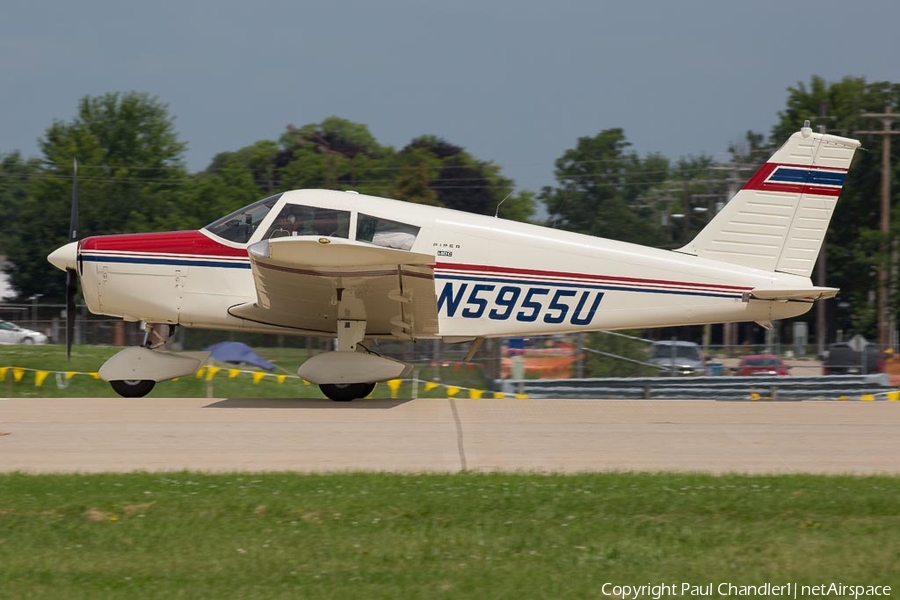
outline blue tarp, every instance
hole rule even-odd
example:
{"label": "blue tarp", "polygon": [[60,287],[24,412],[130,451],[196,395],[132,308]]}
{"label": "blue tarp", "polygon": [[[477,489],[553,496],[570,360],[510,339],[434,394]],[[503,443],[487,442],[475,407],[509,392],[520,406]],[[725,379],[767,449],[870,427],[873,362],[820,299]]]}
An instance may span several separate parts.
{"label": "blue tarp", "polygon": [[240,342],[224,341],[206,348],[207,351],[211,352],[211,357],[216,360],[229,363],[254,365],[267,370],[273,369],[275,365],[264,359],[257,354],[248,346]]}

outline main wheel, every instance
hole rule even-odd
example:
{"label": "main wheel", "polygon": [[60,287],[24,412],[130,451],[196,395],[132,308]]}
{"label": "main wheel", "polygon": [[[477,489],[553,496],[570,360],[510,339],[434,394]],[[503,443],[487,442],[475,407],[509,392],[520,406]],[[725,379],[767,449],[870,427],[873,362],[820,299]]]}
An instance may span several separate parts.
{"label": "main wheel", "polygon": [[323,384],[319,385],[320,389],[324,395],[333,401],[337,401],[344,402],[368,396],[375,388],[376,383],[354,383],[352,384]]}
{"label": "main wheel", "polygon": [[132,398],[145,397],[154,387],[156,382],[152,380],[115,380],[109,382],[114,391],[123,397]]}

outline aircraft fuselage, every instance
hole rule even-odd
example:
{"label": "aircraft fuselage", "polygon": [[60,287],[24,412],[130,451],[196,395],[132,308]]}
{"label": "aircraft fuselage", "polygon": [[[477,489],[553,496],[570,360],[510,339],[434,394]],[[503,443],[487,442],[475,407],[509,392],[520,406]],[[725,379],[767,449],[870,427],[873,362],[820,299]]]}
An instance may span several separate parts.
{"label": "aircraft fuselage", "polygon": [[[554,334],[567,332],[665,326],[715,322],[766,321],[796,316],[809,310],[810,302],[776,302],[747,299],[748,292],[756,287],[793,288],[811,286],[809,278],[749,268],[677,253],[494,218],[343,192],[308,190],[285,193],[244,244],[217,237],[207,230],[89,237],[80,244],[80,271],[83,294],[91,312],[150,322],[181,324],[189,327],[267,332],[334,334],[326,331],[278,327],[230,315],[229,308],[258,301],[247,246],[262,239],[279,210],[290,203],[347,211],[351,217],[348,231],[356,232],[361,212],[415,225],[419,230],[409,251],[433,256],[432,278],[437,324],[420,328],[417,337],[481,337]],[[341,276],[332,269],[321,277]],[[349,232],[347,241],[357,241]]]}

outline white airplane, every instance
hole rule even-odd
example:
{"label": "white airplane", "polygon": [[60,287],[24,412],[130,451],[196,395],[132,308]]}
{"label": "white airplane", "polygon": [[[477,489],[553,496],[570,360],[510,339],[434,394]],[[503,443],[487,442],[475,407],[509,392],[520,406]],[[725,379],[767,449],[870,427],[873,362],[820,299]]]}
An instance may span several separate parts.
{"label": "white airplane", "polygon": [[[315,190],[287,191],[253,203],[196,231],[96,236],[76,241],[77,206],[74,201],[70,242],[51,253],[48,261],[68,273],[69,305],[72,313],[77,273],[89,311],[147,323],[144,345],[125,349],[108,360],[98,372],[123,397],[145,396],[157,382],[195,373],[207,354],[167,352],[166,342],[177,327],[336,337],[336,350],[314,356],[301,365],[297,374],[318,386],[331,400],[346,401],[367,396],[378,382],[406,376],[411,366],[371,352],[366,340],[411,340],[439,338],[446,342],[473,342],[470,356],[483,338],[748,321],[771,327],[771,321],[806,314],[815,299],[834,297],[838,289],[814,286],[809,279],[858,141],[811,131],[807,123],[784,144],[690,243],[677,250],[663,250],[474,214],[341,191]],[[72,347],[69,316],[67,348]]]}

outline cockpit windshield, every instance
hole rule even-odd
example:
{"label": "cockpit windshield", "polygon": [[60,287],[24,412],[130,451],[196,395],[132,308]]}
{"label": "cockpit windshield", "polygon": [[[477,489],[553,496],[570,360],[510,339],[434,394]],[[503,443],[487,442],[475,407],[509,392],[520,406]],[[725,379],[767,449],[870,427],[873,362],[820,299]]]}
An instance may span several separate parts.
{"label": "cockpit windshield", "polygon": [[205,227],[209,232],[224,239],[237,243],[247,243],[258,226],[281,197],[282,192],[251,204],[213,222]]}

